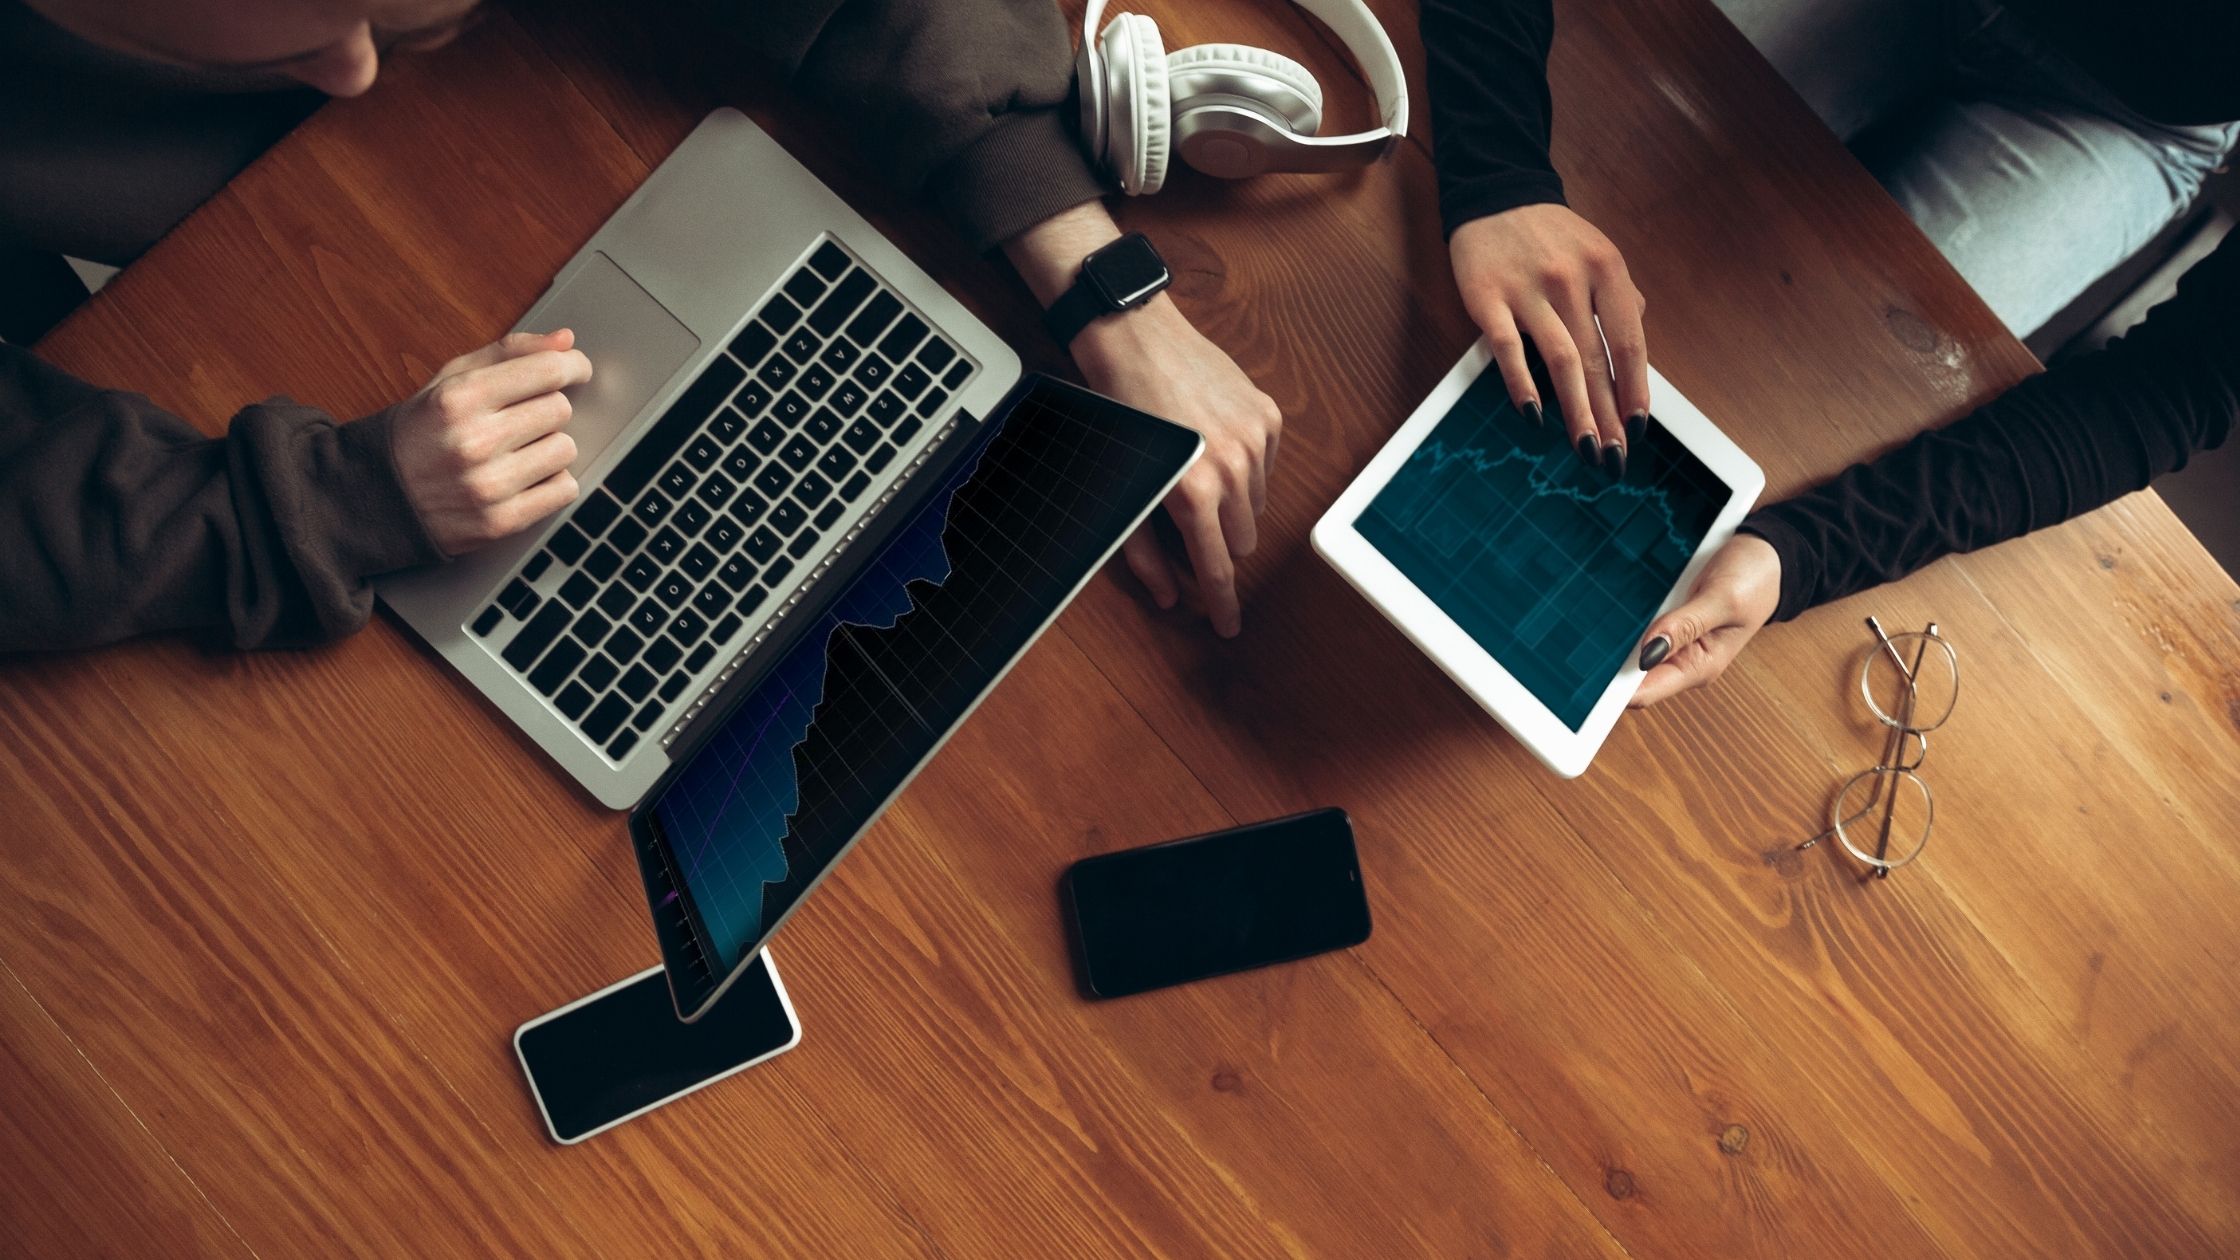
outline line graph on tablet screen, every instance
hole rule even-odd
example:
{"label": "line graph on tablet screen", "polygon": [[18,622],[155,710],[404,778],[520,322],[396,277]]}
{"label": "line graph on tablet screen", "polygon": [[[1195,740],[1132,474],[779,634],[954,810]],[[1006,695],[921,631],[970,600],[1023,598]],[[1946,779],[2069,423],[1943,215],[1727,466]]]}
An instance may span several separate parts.
{"label": "line graph on tablet screen", "polygon": [[1563,420],[1552,410],[1538,426],[1511,407],[1499,375],[1481,374],[1361,514],[1354,528],[1564,723],[1577,730],[1620,669],[1728,498],[1727,488],[1696,457],[1655,423],[1632,449],[1625,478],[1586,465],[1569,445]]}

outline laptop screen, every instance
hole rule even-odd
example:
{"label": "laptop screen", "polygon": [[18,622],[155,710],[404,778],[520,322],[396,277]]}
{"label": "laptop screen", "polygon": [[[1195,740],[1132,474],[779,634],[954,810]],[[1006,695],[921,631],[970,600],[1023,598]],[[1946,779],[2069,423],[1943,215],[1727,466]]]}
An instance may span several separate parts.
{"label": "laptop screen", "polygon": [[976,445],[771,668],[642,814],[667,877],[648,880],[657,920],[682,921],[703,958],[688,976],[670,959],[680,1009],[691,1011],[754,952],[815,881],[873,819],[1174,481],[1198,448],[1197,434],[1052,379],[1033,377],[973,439]]}

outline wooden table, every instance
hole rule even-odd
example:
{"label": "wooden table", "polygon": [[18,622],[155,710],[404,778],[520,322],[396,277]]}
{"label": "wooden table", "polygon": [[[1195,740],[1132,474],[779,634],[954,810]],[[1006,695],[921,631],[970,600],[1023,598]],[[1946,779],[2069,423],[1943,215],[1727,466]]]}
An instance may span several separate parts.
{"label": "wooden table", "polygon": [[[1624,721],[1586,778],[1550,778],[1310,554],[1307,526],[1470,339],[1444,267],[1427,145],[1359,178],[1195,180],[1119,210],[1176,261],[1178,300],[1284,407],[1290,427],[1238,642],[1149,610],[1118,577],[1093,583],[776,944],[807,1032],[795,1053],[576,1149],[546,1141],[507,1044],[515,1024],[655,958],[621,821],[573,788],[392,621],[319,652],[213,655],[170,640],[0,666],[0,1251],[26,1255],[949,1255],[2231,1256],[2240,1246],[2240,676],[2240,593],[2151,494],[1767,631],[1719,687]],[[1016,342],[1049,359],[1016,284],[878,185],[831,122],[734,82],[737,59],[691,29],[589,1],[490,23],[458,48],[393,62],[371,97],[330,105],[51,338],[46,355],[210,424],[273,390],[356,415],[412,390],[439,361],[498,332],[708,107],[738,100]],[[1565,5],[1555,62],[1559,158],[1577,206],[1620,243],[1649,294],[1654,361],[1791,491],[1995,393],[2037,366],[1706,0],[1583,0]],[[1378,925],[1362,949],[1120,1003],[1086,1004],[1071,989],[1052,881],[1076,857],[1333,802],[1354,814]],[[1927,772],[1941,804],[1937,840],[1918,867],[1870,885],[1828,852],[1787,853],[1879,741],[1847,685],[1870,610],[1898,627],[1938,619],[1964,654],[1968,691]],[[1304,52],[1348,124],[1368,111],[1345,59],[1284,5],[1159,2],[1171,46],[1222,37]],[[1421,67],[1408,4],[1382,2],[1397,44]]]}

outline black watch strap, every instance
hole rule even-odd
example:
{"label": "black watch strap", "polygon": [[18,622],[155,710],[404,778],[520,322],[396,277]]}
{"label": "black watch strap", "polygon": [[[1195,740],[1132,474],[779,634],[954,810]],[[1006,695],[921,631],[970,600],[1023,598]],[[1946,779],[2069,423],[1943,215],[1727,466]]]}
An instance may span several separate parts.
{"label": "black watch strap", "polygon": [[1102,293],[1087,283],[1077,281],[1072,287],[1058,297],[1044,314],[1044,323],[1047,330],[1060,347],[1067,347],[1089,323],[1115,311]]}

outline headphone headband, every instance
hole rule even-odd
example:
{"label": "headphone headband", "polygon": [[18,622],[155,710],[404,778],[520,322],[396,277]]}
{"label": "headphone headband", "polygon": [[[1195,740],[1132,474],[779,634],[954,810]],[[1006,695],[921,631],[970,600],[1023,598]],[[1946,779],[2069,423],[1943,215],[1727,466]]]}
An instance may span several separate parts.
{"label": "headphone headband", "polygon": [[[1299,143],[1315,148],[1353,148],[1365,143],[1386,142],[1406,134],[1409,118],[1409,104],[1401,61],[1387,34],[1362,0],[1291,0],[1294,5],[1318,19],[1336,35],[1362,69],[1375,99],[1382,124],[1378,129],[1346,136],[1296,138]],[[1108,0],[1089,0],[1083,17],[1083,68],[1096,77],[1095,92],[1101,99],[1107,72],[1095,50],[1097,34]],[[1092,84],[1085,81],[1080,88],[1086,98],[1092,90]],[[1101,137],[1086,137],[1095,145]]]}

